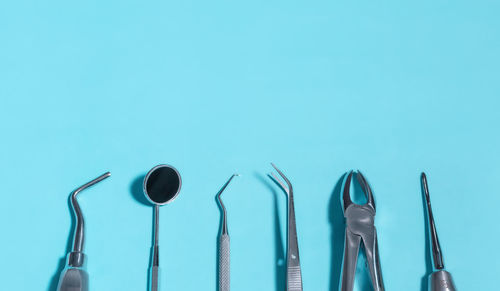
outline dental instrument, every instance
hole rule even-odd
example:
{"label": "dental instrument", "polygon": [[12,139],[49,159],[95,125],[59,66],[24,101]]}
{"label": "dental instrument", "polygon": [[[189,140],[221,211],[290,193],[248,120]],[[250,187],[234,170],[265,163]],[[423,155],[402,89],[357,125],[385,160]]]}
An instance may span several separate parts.
{"label": "dental instrument", "polygon": [[356,178],[362,188],[367,200],[365,204],[357,204],[352,201],[350,195],[350,186],[353,173],[352,170],[348,175],[344,184],[342,204],[346,224],[345,235],[344,255],[343,260],[340,291],[353,291],[357,262],[360,244],[363,243],[367,261],[367,264],[370,274],[372,286],[375,291],[383,291],[385,290],[382,278],[376,229],[374,225],[374,220],[376,212],[375,204],[372,192],[370,187],[361,173],[357,171]]}
{"label": "dental instrument", "polygon": [[427,180],[425,173],[421,173],[421,180],[423,192],[425,197],[426,205],[427,220],[429,225],[429,232],[431,247],[431,255],[434,271],[429,275],[428,282],[428,289],[431,291],[454,291],[456,290],[451,274],[445,270],[444,266],[443,257],[435,225],[434,220],[430,199]]}
{"label": "dental instrument", "polygon": [[287,270],[286,285],[287,291],[302,291],[303,289],[302,279],[299,254],[296,225],[294,205],[293,194],[293,189],[291,183],[285,175],[272,163],[271,164],[285,182],[284,184],[273,172],[270,176],[282,189],[287,195],[288,200],[287,233]]}
{"label": "dental instrument", "polygon": [[77,196],[80,192],[105,179],[111,175],[108,171],[106,173],[83,185],[70,194],[70,201],[72,209],[76,222],[73,237],[72,251],[67,256],[66,266],[61,273],[57,288],[58,291],[89,291],[89,277],[86,268],[86,256],[83,252],[84,246],[84,219],[79,205],[77,200]]}
{"label": "dental instrument", "polygon": [[167,204],[171,202],[176,198],[180,191],[182,182],[179,172],[172,166],[161,164],[151,169],[144,178],[143,190],[146,197],[154,206],[153,244],[151,256],[148,285],[150,291],[158,291],[160,285],[159,246],[158,242],[159,238],[159,206]]}
{"label": "dental instrument", "polygon": [[221,230],[219,236],[218,263],[218,279],[219,291],[230,291],[230,239],[228,231],[227,222],[227,216],[226,209],[221,199],[221,194],[226,188],[234,177],[239,176],[239,174],[233,174],[229,179],[223,186],[216,196],[216,198],[222,211],[222,221]]}

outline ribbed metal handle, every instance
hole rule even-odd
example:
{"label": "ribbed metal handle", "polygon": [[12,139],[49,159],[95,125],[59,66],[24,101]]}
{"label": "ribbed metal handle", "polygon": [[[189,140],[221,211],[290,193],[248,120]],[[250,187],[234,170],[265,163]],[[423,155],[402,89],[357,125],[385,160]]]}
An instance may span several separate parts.
{"label": "ribbed metal handle", "polygon": [[302,291],[303,289],[302,284],[301,271],[300,266],[296,266],[292,267],[289,267],[287,271],[287,290],[290,291]]}
{"label": "ribbed metal handle", "polygon": [[230,237],[226,234],[222,234],[219,238],[219,276],[219,291],[230,291]]}

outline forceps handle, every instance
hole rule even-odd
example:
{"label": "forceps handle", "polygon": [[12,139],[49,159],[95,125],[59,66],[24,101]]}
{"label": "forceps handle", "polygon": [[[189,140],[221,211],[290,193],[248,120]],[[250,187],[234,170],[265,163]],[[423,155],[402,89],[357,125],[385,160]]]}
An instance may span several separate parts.
{"label": "forceps handle", "polygon": [[230,240],[229,235],[225,234],[221,234],[219,238],[219,249],[218,260],[219,258],[218,265],[219,268],[218,273],[219,287],[219,291],[230,291]]}
{"label": "forceps handle", "polygon": [[302,291],[303,289],[302,283],[301,270],[300,266],[291,266],[287,268],[287,291]]}
{"label": "forceps handle", "polygon": [[289,194],[288,209],[287,251],[287,291],[302,291],[303,289],[301,271],[299,254],[297,234],[293,198],[292,194]]}

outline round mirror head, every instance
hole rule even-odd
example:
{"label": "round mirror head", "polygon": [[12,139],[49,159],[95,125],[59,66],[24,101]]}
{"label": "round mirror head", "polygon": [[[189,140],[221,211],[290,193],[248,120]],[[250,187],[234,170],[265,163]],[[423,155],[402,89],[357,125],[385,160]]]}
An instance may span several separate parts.
{"label": "round mirror head", "polygon": [[146,198],[152,203],[156,205],[163,205],[168,203],[174,200],[180,191],[181,185],[182,184],[180,175],[178,171],[173,167],[168,165],[158,165],[152,169],[148,172],[144,179],[143,188]]}

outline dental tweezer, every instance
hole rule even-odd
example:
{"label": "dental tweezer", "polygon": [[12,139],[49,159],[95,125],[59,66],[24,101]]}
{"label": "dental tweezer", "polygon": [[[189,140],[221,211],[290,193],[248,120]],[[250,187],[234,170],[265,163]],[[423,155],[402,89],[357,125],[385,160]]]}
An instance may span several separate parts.
{"label": "dental tweezer", "polygon": [[299,254],[296,225],[293,195],[293,189],[291,183],[288,179],[275,165],[271,163],[273,167],[283,179],[286,182],[284,183],[273,173],[270,174],[272,179],[280,186],[287,195],[288,200],[287,233],[287,270],[286,285],[287,291],[302,291],[303,289],[302,279]]}

